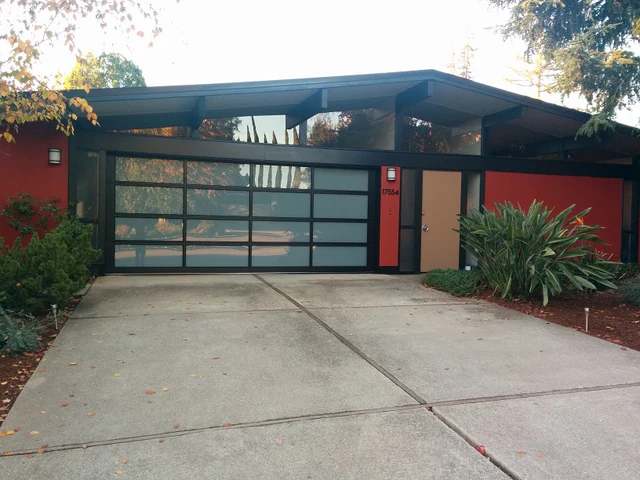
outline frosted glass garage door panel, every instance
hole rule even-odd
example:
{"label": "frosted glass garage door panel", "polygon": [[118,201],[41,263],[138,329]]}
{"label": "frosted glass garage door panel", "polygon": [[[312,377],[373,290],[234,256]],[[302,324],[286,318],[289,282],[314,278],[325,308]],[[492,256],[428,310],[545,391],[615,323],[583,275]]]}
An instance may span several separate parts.
{"label": "frosted glass garage door panel", "polygon": [[317,168],[314,173],[314,188],[320,190],[335,190],[358,191],[368,191],[369,176],[368,171],[356,170],[334,169],[329,169]]}
{"label": "frosted glass garage door panel", "polygon": [[345,243],[366,243],[368,226],[366,223],[323,222],[314,222],[314,242],[320,243],[324,242]]}
{"label": "frosted glass garage door panel", "polygon": [[365,267],[367,264],[367,247],[348,247],[318,246],[313,248],[313,266],[322,267]]}
{"label": "frosted glass garage door panel", "polygon": [[308,267],[309,263],[309,247],[305,246],[293,246],[286,245],[282,246],[252,246],[252,266],[257,267]]}
{"label": "frosted glass garage door panel", "polygon": [[187,246],[186,257],[186,267],[248,267],[248,246],[241,246],[199,245],[197,246]]}
{"label": "frosted glass garage door panel", "polygon": [[136,245],[116,245],[115,250],[115,267],[182,267],[182,246]]}
{"label": "frosted glass garage door panel", "polygon": [[316,194],[314,197],[314,218],[367,219],[368,215],[368,196],[358,195],[323,194]]}

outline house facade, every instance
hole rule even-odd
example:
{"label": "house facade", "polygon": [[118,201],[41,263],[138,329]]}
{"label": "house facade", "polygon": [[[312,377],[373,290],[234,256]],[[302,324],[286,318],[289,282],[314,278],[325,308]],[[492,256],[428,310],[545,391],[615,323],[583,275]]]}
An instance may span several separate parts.
{"label": "house facade", "polygon": [[[0,203],[15,193],[29,193],[38,198],[57,197],[61,204],[73,203],[82,220],[95,226],[94,243],[103,253],[95,268],[100,273],[280,271],[320,272],[351,271],[415,273],[436,268],[463,268],[474,261],[461,249],[456,215],[506,200],[527,207],[536,198],[559,211],[575,203],[576,211],[593,208],[584,221],[604,227],[600,237],[609,244],[600,249],[620,261],[637,263],[640,140],[629,126],[617,125],[615,131],[597,138],[575,137],[590,115],[432,70],[371,75],[227,84],[94,90],[86,97],[99,116],[99,127],[78,121],[75,135],[67,138],[46,124],[23,125],[14,144],[3,146],[0,161]],[[16,235],[4,224],[0,233],[9,244]]]}

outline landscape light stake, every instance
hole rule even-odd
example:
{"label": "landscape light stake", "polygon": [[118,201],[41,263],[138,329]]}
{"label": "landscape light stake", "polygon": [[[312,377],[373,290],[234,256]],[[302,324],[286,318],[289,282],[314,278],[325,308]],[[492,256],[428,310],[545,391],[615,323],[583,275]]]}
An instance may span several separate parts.
{"label": "landscape light stake", "polygon": [[55,326],[56,330],[58,330],[57,311],[57,304],[52,304],[51,307],[54,318]]}
{"label": "landscape light stake", "polygon": [[585,333],[589,332],[588,331],[589,312],[589,308],[585,308]]}

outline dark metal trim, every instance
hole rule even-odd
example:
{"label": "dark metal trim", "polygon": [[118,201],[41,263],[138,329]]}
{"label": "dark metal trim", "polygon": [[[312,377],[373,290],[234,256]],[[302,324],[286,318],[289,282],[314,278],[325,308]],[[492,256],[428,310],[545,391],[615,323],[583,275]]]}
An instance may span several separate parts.
{"label": "dark metal trim", "polygon": [[[461,189],[460,210],[460,214],[466,216],[468,213],[467,205],[468,201],[469,177],[469,171],[463,171],[461,177]],[[466,267],[466,251],[462,245],[462,240],[459,235],[459,269],[462,270]]]}
{"label": "dark metal trim", "polygon": [[507,123],[513,120],[522,118],[526,116],[527,112],[527,107],[523,106],[518,106],[505,110],[492,114],[483,117],[482,122],[483,127],[486,128]]}
{"label": "dark metal trim", "polygon": [[316,91],[295,107],[286,115],[285,121],[287,129],[292,129],[299,125],[303,122],[328,108],[328,90],[324,88]]}
{"label": "dark metal trim", "polygon": [[632,184],[631,215],[631,242],[629,256],[629,263],[638,263],[639,257],[638,253],[640,232],[640,218],[639,220],[640,212],[640,156],[635,156],[632,158],[635,177]]}
{"label": "dark metal trim", "polygon": [[350,168],[377,168],[387,165],[395,165],[402,168],[455,171],[470,170],[487,170],[518,173],[529,173],[633,179],[634,171],[632,165],[585,163],[566,161],[539,161],[521,158],[466,155],[428,154],[380,150],[361,150],[318,148],[303,146],[261,144],[237,142],[221,142],[193,139],[110,133],[87,132],[77,132],[77,148],[93,150],[103,150],[121,155],[179,159],[184,158],[245,163],[266,163],[280,165],[323,166]]}
{"label": "dark metal trim", "polygon": [[433,96],[434,90],[434,81],[428,80],[420,83],[396,95],[395,104],[395,110],[396,114],[403,112],[406,108]]}

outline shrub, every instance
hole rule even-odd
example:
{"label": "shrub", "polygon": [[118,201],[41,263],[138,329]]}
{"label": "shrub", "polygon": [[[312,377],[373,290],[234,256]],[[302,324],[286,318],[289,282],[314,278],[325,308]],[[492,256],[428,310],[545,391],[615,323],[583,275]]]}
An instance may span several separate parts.
{"label": "shrub", "polygon": [[635,305],[640,305],[640,277],[634,277],[626,280],[621,286],[620,290],[623,301]]}
{"label": "shrub", "polygon": [[423,278],[423,283],[428,286],[447,292],[455,296],[471,296],[478,293],[484,281],[484,276],[480,270],[474,270],[470,271],[449,269],[445,270],[437,269],[426,273]]}
{"label": "shrub", "polygon": [[18,232],[20,236],[26,236],[36,234],[42,235],[51,228],[56,226],[64,217],[64,210],[56,205],[58,201],[54,196],[50,199],[42,199],[38,201],[31,195],[24,193],[20,193],[15,196],[9,196],[6,205],[0,210],[0,214],[9,226]]}
{"label": "shrub", "polygon": [[555,216],[540,202],[534,201],[526,212],[510,204],[495,204],[495,210],[488,210],[483,213],[473,210],[469,216],[459,216],[461,236],[463,247],[474,256],[487,281],[496,293],[507,299],[518,297],[541,297],[544,305],[548,303],[550,295],[558,294],[568,287],[580,290],[595,290],[597,285],[616,288],[611,281],[612,275],[606,266],[612,264],[601,258],[582,262],[588,255],[594,253],[594,243],[604,244],[596,234],[602,227],[584,225],[583,218],[591,209],[584,210],[577,215],[570,217],[573,205]]}
{"label": "shrub", "polygon": [[32,316],[18,314],[5,310],[0,304],[0,352],[15,355],[34,350],[39,345],[39,334],[41,329]]}
{"label": "shrub", "polygon": [[624,282],[640,275],[640,264],[632,264],[616,263],[611,266],[611,270],[613,277],[613,282],[616,283]]}
{"label": "shrub", "polygon": [[53,304],[63,307],[67,305],[75,292],[81,289],[90,277],[90,266],[98,257],[100,252],[91,246],[92,226],[81,223],[77,217],[68,216],[54,229],[40,238],[35,234],[22,251],[18,240],[12,249],[5,248],[0,254],[0,291],[4,291],[6,295],[5,303],[9,309],[35,314],[43,312]]}

